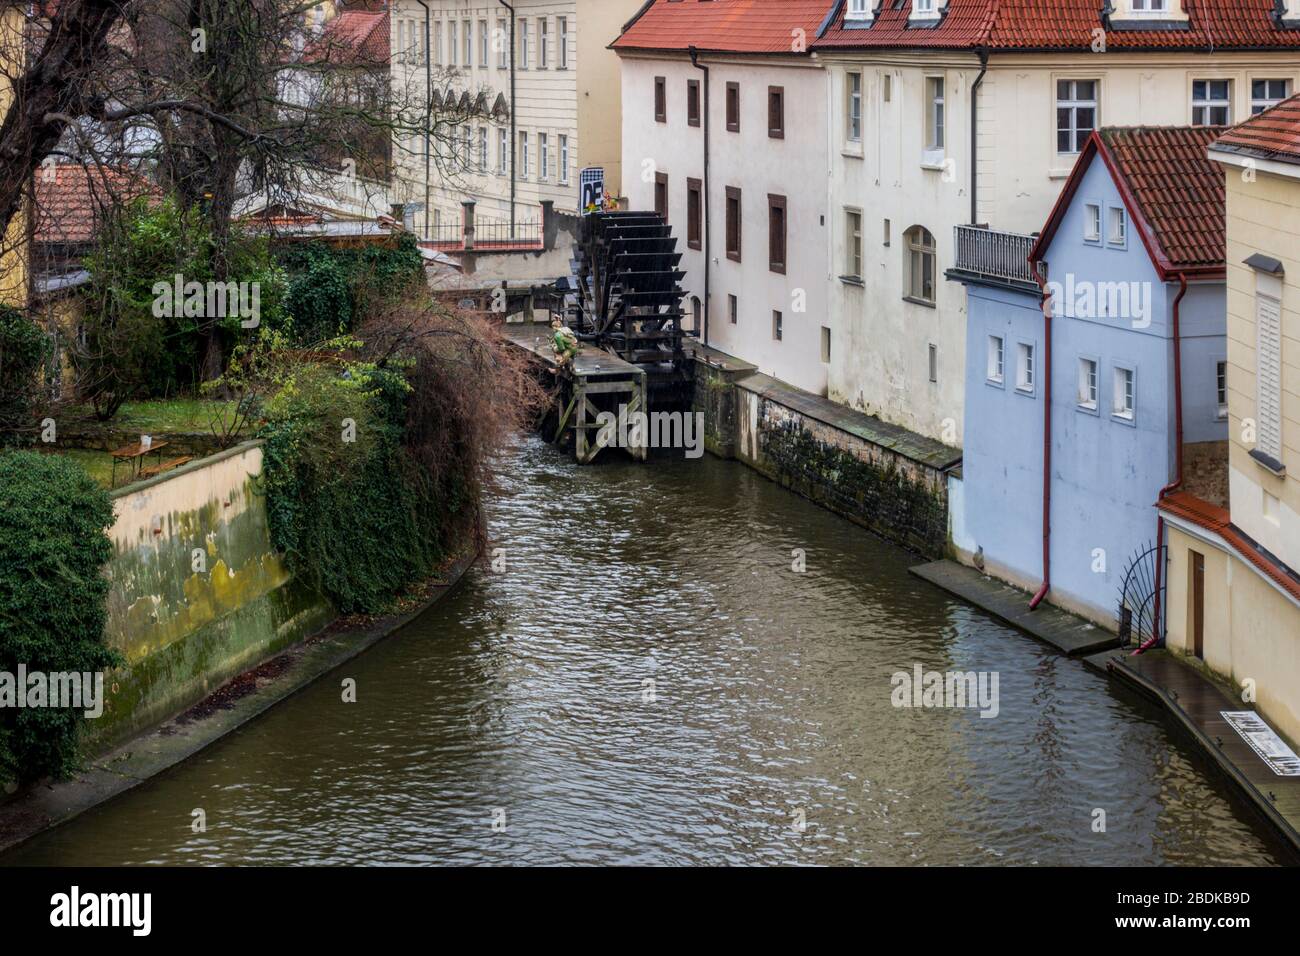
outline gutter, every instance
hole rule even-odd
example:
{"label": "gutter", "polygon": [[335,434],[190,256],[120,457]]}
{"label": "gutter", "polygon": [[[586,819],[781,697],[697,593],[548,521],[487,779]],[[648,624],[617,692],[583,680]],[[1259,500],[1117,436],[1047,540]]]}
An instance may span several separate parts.
{"label": "gutter", "polygon": [[703,130],[703,198],[704,262],[704,295],[702,339],[705,347],[709,346],[709,323],[711,311],[710,291],[711,287],[710,143],[711,118],[710,101],[710,68],[699,63],[697,47],[691,46],[689,52],[692,66],[704,73],[702,114]]}
{"label": "gutter", "polygon": [[978,222],[977,204],[978,182],[977,151],[978,107],[978,93],[988,69],[989,53],[987,47],[977,50],[980,62],[980,72],[970,88],[970,223],[975,226]]}
{"label": "gutter", "polygon": [[1042,309],[1044,321],[1044,367],[1043,384],[1044,413],[1043,450],[1042,535],[1043,543],[1042,566],[1042,584],[1028,605],[1031,611],[1036,609],[1050,590],[1050,528],[1051,478],[1051,414],[1052,410],[1051,395],[1052,374],[1051,347],[1052,318],[1051,295],[1038,263],[1032,263],[1035,280],[1042,291]]}
{"label": "gutter", "polygon": [[430,225],[432,214],[430,207],[431,187],[432,117],[431,113],[432,93],[432,76],[431,69],[432,55],[430,9],[426,0],[416,0],[424,10],[424,20],[426,99],[424,149],[424,240],[430,240]]}
{"label": "gutter", "polygon": [[504,0],[497,1],[510,12],[510,29],[509,33],[510,53],[509,63],[510,81],[510,121],[511,125],[510,146],[510,235],[514,237],[516,230],[517,166],[517,119],[516,86],[517,81],[516,62],[516,16],[514,6]]}
{"label": "gutter", "polygon": [[[1180,311],[1181,302],[1187,292],[1188,282],[1186,273],[1179,272],[1180,289],[1173,303],[1172,318],[1172,333],[1174,377],[1175,425],[1175,471],[1173,479],[1159,491],[1157,502],[1157,509],[1164,499],[1183,484],[1183,436],[1184,432],[1181,372],[1181,344]],[[1140,654],[1154,644],[1164,632],[1160,594],[1162,586],[1165,561],[1160,550],[1163,546],[1165,521],[1162,512],[1158,510],[1154,585],[1155,589],[1152,638],[1134,651],[1134,655]]]}

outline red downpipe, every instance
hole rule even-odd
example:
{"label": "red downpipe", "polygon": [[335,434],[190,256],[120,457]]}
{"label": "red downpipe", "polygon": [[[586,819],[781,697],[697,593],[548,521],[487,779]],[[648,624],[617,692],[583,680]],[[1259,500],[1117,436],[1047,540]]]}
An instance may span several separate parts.
{"label": "red downpipe", "polygon": [[[1176,437],[1174,478],[1159,491],[1158,502],[1181,486],[1183,479],[1183,417],[1181,365],[1180,304],[1187,290],[1187,274],[1179,272],[1180,288],[1173,304],[1172,324]],[[1154,644],[1163,630],[1160,598],[1164,566],[1160,550],[1163,542],[1164,530],[1163,515],[1158,512],[1157,525],[1154,609],[1153,618],[1153,636],[1134,651],[1134,655],[1140,654]]]}
{"label": "red downpipe", "polygon": [[1051,356],[1052,330],[1050,296],[1045,279],[1035,262],[1033,275],[1042,292],[1042,309],[1044,321],[1044,369],[1043,386],[1044,408],[1042,521],[1043,554],[1042,563],[1042,583],[1029,605],[1030,610],[1036,609],[1050,591],[1050,511],[1051,489],[1051,404],[1052,365]]}

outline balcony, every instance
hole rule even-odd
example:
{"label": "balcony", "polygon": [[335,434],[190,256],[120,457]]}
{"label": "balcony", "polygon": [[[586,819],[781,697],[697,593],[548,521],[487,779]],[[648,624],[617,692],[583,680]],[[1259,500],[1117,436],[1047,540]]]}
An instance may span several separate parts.
{"label": "balcony", "polygon": [[959,225],[955,227],[955,258],[953,267],[945,274],[956,281],[973,281],[1033,291],[1038,289],[1028,257],[1037,237],[1033,235],[996,231],[979,226]]}

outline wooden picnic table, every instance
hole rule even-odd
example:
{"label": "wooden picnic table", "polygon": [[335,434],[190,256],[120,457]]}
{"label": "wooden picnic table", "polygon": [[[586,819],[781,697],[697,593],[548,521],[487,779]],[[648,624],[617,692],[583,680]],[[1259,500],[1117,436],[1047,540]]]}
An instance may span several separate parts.
{"label": "wooden picnic table", "polygon": [[139,472],[141,464],[146,456],[156,452],[158,456],[158,465],[162,463],[161,450],[170,444],[166,441],[154,441],[147,447],[138,442],[132,445],[124,446],[110,452],[113,459],[111,486],[116,488],[116,469],[119,463],[124,463],[128,466],[130,479],[134,479]]}

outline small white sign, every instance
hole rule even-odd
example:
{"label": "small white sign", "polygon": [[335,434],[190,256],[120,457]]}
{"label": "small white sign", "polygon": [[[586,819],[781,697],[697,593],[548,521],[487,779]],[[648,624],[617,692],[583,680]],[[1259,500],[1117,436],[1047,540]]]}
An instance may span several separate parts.
{"label": "small white sign", "polygon": [[1300,759],[1282,739],[1253,711],[1222,711],[1221,715],[1268,765],[1277,775],[1289,777],[1300,777]]}

